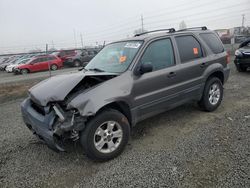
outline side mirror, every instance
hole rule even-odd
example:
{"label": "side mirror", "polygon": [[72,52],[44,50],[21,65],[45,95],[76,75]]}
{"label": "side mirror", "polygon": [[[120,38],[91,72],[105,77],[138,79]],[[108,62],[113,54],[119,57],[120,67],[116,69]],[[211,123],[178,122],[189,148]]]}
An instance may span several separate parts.
{"label": "side mirror", "polygon": [[33,65],[35,63],[31,62],[30,65]]}
{"label": "side mirror", "polygon": [[152,72],[153,68],[153,66],[151,64],[147,63],[143,64],[142,63],[139,69],[139,72],[141,75],[145,73]]}

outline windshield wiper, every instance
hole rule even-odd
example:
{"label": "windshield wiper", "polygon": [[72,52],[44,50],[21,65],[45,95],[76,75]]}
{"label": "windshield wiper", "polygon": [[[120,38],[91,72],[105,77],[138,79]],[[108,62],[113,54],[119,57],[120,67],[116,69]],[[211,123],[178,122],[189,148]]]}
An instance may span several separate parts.
{"label": "windshield wiper", "polygon": [[93,68],[92,69],[88,69],[89,71],[102,72],[106,72],[104,70],[97,68]]}
{"label": "windshield wiper", "polygon": [[78,69],[78,71],[82,71],[82,70],[86,71],[88,70],[83,67],[82,67]]}

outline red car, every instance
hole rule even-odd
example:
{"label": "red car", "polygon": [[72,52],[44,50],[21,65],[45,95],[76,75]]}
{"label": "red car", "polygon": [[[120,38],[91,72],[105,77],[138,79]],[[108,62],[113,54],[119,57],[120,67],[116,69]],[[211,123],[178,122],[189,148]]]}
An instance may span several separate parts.
{"label": "red car", "polygon": [[56,55],[58,57],[64,62],[69,58],[70,58],[74,57],[77,53],[77,50],[62,50],[58,52],[54,55]]}
{"label": "red car", "polygon": [[33,57],[30,61],[25,64],[17,66],[14,71],[16,73],[20,73],[25,74],[31,72],[36,72],[40,71],[49,70],[49,65],[50,67],[50,69],[53,70],[53,71],[58,69],[59,68],[63,67],[63,64],[61,59],[53,55],[46,55],[42,56],[38,56],[34,58]]}

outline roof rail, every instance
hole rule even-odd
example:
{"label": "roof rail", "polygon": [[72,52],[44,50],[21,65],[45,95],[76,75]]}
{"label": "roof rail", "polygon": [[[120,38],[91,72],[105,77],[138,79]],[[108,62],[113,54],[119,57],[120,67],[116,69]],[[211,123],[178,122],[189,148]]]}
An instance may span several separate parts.
{"label": "roof rail", "polygon": [[196,30],[199,30],[197,29],[203,30],[207,30],[207,27],[205,26],[201,26],[203,27],[195,27],[187,28],[179,30],[178,31],[178,32],[181,31]]}
{"label": "roof rail", "polygon": [[168,29],[161,29],[155,30],[144,32],[137,34],[134,35],[134,37],[140,36],[143,35],[150,33],[156,32],[167,31],[170,33],[176,32],[175,31],[175,29],[174,28],[170,28]]}

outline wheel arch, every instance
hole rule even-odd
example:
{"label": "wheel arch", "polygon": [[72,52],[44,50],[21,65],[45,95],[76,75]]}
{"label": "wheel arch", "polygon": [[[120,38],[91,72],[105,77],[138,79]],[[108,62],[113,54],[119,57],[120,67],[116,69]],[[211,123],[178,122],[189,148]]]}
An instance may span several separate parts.
{"label": "wheel arch", "polygon": [[224,69],[223,67],[220,63],[216,63],[214,64],[213,64],[207,67],[207,68],[204,73],[205,82],[212,77],[216,77],[220,79],[223,85],[225,81]]}
{"label": "wheel arch", "polygon": [[213,77],[215,77],[219,78],[223,85],[224,83],[224,73],[222,71],[218,70],[216,71],[215,71],[208,76],[207,80]]}
{"label": "wheel arch", "polygon": [[20,71],[23,71],[21,70],[26,69],[29,74],[31,71],[29,68],[21,68]]}
{"label": "wheel arch", "polygon": [[128,119],[130,126],[132,126],[133,120],[132,114],[129,106],[126,102],[122,101],[114,101],[116,102],[112,102],[108,104],[107,104],[99,109],[96,113],[96,114],[100,113],[105,110],[109,109],[113,109],[118,111],[120,112]]}

